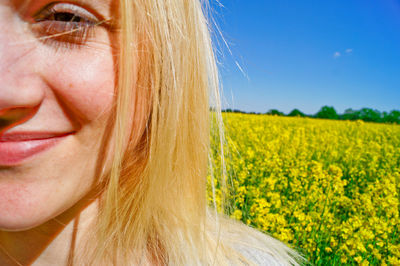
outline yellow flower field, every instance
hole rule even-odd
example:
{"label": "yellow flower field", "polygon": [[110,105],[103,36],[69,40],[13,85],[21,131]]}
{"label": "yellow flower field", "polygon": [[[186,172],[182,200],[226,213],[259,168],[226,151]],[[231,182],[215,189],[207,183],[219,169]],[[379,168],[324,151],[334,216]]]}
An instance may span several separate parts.
{"label": "yellow flower field", "polygon": [[[357,122],[310,119],[227,113],[223,115],[225,126],[225,164],[228,175],[227,186],[234,193],[226,199],[233,207],[225,210],[229,215],[278,238],[303,253],[310,262],[317,265],[338,265],[342,264],[367,265],[400,265],[400,224],[399,220],[400,198],[400,126]],[[212,169],[217,178],[224,172],[221,168],[219,136],[215,134],[211,137],[212,147]],[[213,192],[210,184],[215,181],[217,204],[221,201],[221,186],[216,179],[209,181],[208,197],[211,202]]]}

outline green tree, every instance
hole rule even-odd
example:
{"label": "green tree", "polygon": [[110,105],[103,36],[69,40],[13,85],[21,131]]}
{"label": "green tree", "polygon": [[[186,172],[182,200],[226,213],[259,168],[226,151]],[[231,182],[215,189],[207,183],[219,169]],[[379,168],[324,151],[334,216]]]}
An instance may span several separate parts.
{"label": "green tree", "polygon": [[288,116],[295,117],[305,117],[306,115],[304,113],[297,109],[293,109],[288,115]]}
{"label": "green tree", "polygon": [[343,113],[340,117],[340,119],[345,120],[356,120],[360,119],[360,112],[356,110],[354,110],[350,108],[349,108],[345,110],[344,115]]}
{"label": "green tree", "polygon": [[383,120],[383,122],[393,123],[397,123],[400,124],[400,111],[396,110],[393,110],[389,113],[384,112],[382,120]]}
{"label": "green tree", "polygon": [[364,121],[373,122],[382,122],[381,115],[381,113],[377,110],[376,110],[369,108],[362,108],[360,111],[360,119]]}
{"label": "green tree", "polygon": [[272,109],[270,110],[265,114],[267,114],[280,116],[284,116],[284,113],[279,111],[280,110],[274,109]]}
{"label": "green tree", "polygon": [[316,118],[333,119],[338,119],[339,117],[339,116],[336,111],[334,107],[327,106],[323,106],[316,114],[315,116]]}

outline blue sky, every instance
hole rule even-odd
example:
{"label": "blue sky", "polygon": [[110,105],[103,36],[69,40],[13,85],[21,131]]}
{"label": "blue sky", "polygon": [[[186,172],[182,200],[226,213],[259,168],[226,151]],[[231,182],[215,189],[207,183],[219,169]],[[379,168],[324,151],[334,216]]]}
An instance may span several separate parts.
{"label": "blue sky", "polygon": [[270,109],[275,108],[287,113],[296,107],[307,114],[314,114],[324,105],[334,106],[339,113],[348,108],[358,109],[364,107],[374,108],[381,111],[400,110],[400,0],[328,0],[324,1],[298,0],[219,0],[223,7],[218,7],[216,0],[210,0],[214,2],[214,15],[231,52],[227,49],[220,37],[217,45],[221,76],[224,88],[223,107],[240,109],[247,111],[265,112]]}

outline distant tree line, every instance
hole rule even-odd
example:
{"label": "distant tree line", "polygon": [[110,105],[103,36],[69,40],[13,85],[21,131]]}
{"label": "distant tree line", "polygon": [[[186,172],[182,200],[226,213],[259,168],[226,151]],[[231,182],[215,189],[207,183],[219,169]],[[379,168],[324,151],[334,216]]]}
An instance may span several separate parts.
{"label": "distant tree line", "polygon": [[[290,113],[286,114],[276,109],[272,109],[265,113],[264,114],[275,115],[279,116],[302,117],[306,117],[326,119],[343,120],[362,120],[367,122],[388,123],[395,123],[400,124],[400,111],[396,110],[393,110],[389,112],[381,112],[377,110],[369,108],[363,108],[359,110],[354,110],[350,108],[345,110],[343,114],[338,114],[334,107],[328,106],[323,106],[316,114],[312,115],[308,115],[304,113],[297,109],[293,109]],[[246,113],[251,114],[263,114],[257,112],[244,112],[240,110],[236,109],[226,109],[222,112]]]}

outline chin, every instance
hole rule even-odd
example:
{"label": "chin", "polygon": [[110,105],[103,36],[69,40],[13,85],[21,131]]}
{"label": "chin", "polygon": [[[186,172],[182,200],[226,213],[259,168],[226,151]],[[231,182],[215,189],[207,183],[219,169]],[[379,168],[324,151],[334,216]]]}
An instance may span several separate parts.
{"label": "chin", "polygon": [[19,207],[12,210],[12,208],[0,208],[0,231],[26,231],[43,225],[52,220],[56,223],[62,225],[61,223],[54,220],[53,219],[62,213],[63,209],[44,209],[37,206],[29,206],[28,201],[24,208],[21,204]]}
{"label": "chin", "polygon": [[42,224],[43,223],[28,220],[23,221],[19,219],[14,219],[11,217],[7,219],[3,219],[3,218],[4,217],[0,218],[0,230],[3,231],[13,232],[26,231],[30,229],[34,228]]}
{"label": "chin", "polygon": [[69,207],[59,203],[59,199],[53,197],[54,193],[46,193],[50,187],[39,186],[32,181],[30,184],[24,183],[5,182],[3,179],[0,183],[0,230],[7,231],[25,231],[41,225],[55,217]]}
{"label": "chin", "polygon": [[4,208],[4,206],[1,206],[0,211],[0,230],[5,231],[25,231],[39,226],[45,223],[53,218],[50,213],[44,213],[40,211],[34,206],[30,206],[28,201],[24,208],[21,203],[19,206],[9,206],[8,208]]}

